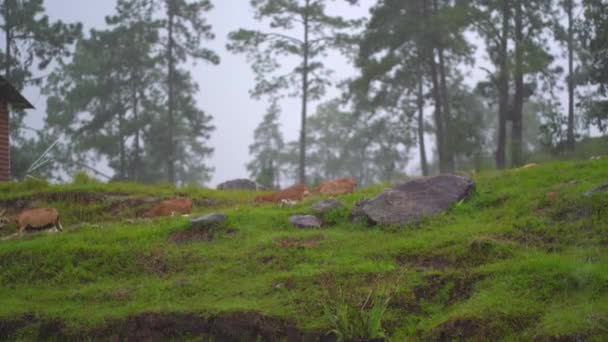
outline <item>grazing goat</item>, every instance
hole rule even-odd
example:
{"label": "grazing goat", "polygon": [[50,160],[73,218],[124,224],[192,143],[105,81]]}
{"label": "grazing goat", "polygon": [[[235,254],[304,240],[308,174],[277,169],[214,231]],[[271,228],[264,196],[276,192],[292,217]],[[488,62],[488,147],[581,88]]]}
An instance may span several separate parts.
{"label": "grazing goat", "polygon": [[[63,228],[60,222],[58,209],[52,208],[38,208],[36,209],[31,209],[25,210],[19,214],[15,220],[18,226],[18,232],[8,237],[9,238],[18,235],[22,235],[28,230],[35,230],[56,229],[63,232]],[[4,210],[0,216],[3,216],[0,220],[2,226],[11,222],[12,220],[5,217],[4,216]]]}
{"label": "grazing goat", "polygon": [[193,201],[189,198],[179,197],[174,199],[166,200],[159,202],[152,207],[144,216],[147,217],[154,217],[173,216],[174,214],[178,214],[185,215],[190,214],[193,206]]}
{"label": "grazing goat", "polygon": [[350,193],[354,191],[356,187],[356,183],[354,179],[350,178],[342,178],[334,180],[325,182],[316,187],[313,191],[313,193],[317,193],[331,195],[340,195]]}
{"label": "grazing goat", "polygon": [[277,192],[270,194],[257,196],[255,199],[255,203],[259,204],[262,203],[282,203],[288,201],[300,201],[309,194],[309,190],[304,184],[298,184],[293,186]]}

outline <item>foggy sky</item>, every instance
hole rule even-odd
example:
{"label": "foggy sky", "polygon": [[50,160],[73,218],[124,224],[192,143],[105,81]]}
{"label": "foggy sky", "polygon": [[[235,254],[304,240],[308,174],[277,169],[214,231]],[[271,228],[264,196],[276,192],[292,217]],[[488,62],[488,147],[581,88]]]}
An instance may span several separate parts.
{"label": "foggy sky", "polygon": [[[267,104],[265,100],[254,100],[249,97],[249,91],[254,85],[254,76],[244,55],[233,55],[225,49],[228,33],[239,28],[250,28],[266,30],[267,26],[253,19],[253,12],[248,0],[213,0],[214,9],[206,15],[216,36],[215,40],[203,43],[217,52],[221,58],[221,64],[217,66],[202,63],[188,65],[195,80],[199,83],[200,91],[196,97],[200,108],[213,116],[216,129],[212,134],[210,143],[215,150],[213,156],[206,163],[215,168],[212,180],[207,186],[212,186],[229,179],[249,177],[244,164],[250,160],[248,146],[253,140],[253,132],[266,112]],[[68,22],[80,21],[84,24],[85,34],[91,28],[101,28],[105,27],[104,16],[114,13],[115,0],[46,0],[45,4],[48,14],[53,20],[58,19]],[[475,47],[475,66],[463,66],[460,71],[464,73],[466,85],[473,86],[479,81],[487,77],[481,67],[493,70],[493,66],[488,62],[486,50],[482,40],[475,34],[468,32],[466,37]],[[290,99],[282,101],[281,127],[286,142],[295,140],[299,137],[300,114],[300,103],[298,99]],[[329,9],[332,14],[338,14],[350,18],[368,17],[370,8],[377,0],[362,0],[357,8],[347,4],[345,0],[330,2]],[[36,128],[42,128],[46,99],[38,93],[36,89],[26,89],[25,94],[37,109],[28,113],[26,123]],[[335,71],[332,81],[337,82],[356,75],[355,70],[345,58],[335,54],[325,59],[324,64]],[[417,148],[411,151],[411,159],[406,171],[411,174],[419,174]],[[428,133],[425,138],[429,159],[433,156],[434,137]],[[565,89],[556,90],[563,108],[567,101]],[[332,88],[322,100],[328,100],[340,94],[338,90]],[[309,115],[314,114],[318,101],[309,106]],[[96,166],[107,173],[112,172],[102,164]],[[299,61],[293,58],[284,62],[291,65]],[[550,48],[555,55],[560,47],[554,45]],[[565,62],[562,58],[556,62],[565,67]]]}
{"label": "foggy sky", "polygon": [[[236,178],[249,177],[244,164],[250,161],[248,147],[253,140],[253,131],[262,120],[268,104],[265,100],[254,100],[249,97],[249,91],[254,85],[254,76],[244,55],[233,55],[225,49],[228,33],[239,28],[252,28],[267,29],[267,27],[253,19],[253,12],[248,0],[215,0],[213,10],[206,15],[217,38],[204,44],[217,52],[221,58],[221,65],[215,66],[200,62],[194,65],[188,64],[194,78],[200,84],[200,91],[196,98],[200,108],[213,116],[213,122],[216,127],[210,142],[215,151],[212,157],[206,161],[215,169],[212,180],[207,186],[214,186],[223,181]],[[105,28],[105,16],[114,13],[115,0],[45,0],[46,12],[53,21],[59,19],[65,22],[82,22],[86,33],[92,28]],[[286,141],[296,140],[299,134],[300,116],[300,105],[297,99],[282,101],[281,127]],[[37,109],[29,112],[25,124],[42,129],[46,100],[36,89],[26,89],[25,94]],[[332,14],[338,14],[348,17],[361,17],[367,15],[369,7],[374,1],[364,0],[359,7],[348,6],[345,1],[337,1],[329,6]],[[326,65],[335,71],[333,81],[337,82],[354,75],[354,70],[344,58],[338,55],[332,55],[325,60]],[[327,100],[340,94],[333,88],[323,100]],[[107,173],[112,173],[108,168],[101,164],[96,166]],[[310,114],[314,113],[318,101],[310,107]]]}

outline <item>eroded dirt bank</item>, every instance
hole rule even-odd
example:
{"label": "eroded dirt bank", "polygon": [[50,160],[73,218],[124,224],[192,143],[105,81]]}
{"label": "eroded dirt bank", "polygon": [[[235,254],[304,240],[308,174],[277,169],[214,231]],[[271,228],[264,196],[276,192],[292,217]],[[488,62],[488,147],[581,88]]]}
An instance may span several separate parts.
{"label": "eroded dirt bank", "polygon": [[146,313],[119,321],[110,321],[103,326],[87,331],[76,331],[67,327],[62,321],[45,321],[39,320],[32,316],[27,316],[13,320],[0,320],[0,340],[13,340],[18,339],[47,341],[52,340],[89,340],[122,341],[164,341],[176,339],[190,339],[218,341],[319,341],[326,342],[335,341],[335,337],[316,332],[304,332],[299,329],[289,322],[278,319],[266,317],[256,313],[237,313],[207,318],[196,314],[174,313]]}

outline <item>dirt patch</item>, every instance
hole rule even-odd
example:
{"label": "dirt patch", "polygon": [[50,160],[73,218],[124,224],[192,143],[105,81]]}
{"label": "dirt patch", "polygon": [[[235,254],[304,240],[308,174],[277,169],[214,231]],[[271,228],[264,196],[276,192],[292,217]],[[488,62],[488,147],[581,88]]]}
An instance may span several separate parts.
{"label": "dirt patch", "polygon": [[216,229],[207,230],[203,229],[192,229],[184,231],[177,232],[170,235],[168,239],[171,242],[180,245],[197,242],[205,242],[212,241],[220,235],[227,235],[231,236],[236,234],[237,230],[233,228],[223,228],[218,230]]}
{"label": "dirt patch", "polygon": [[446,322],[438,327],[436,337],[437,339],[442,341],[465,340],[471,340],[488,341],[495,340],[501,336],[486,322],[474,319],[457,319]]}
{"label": "dirt patch", "polygon": [[473,293],[475,284],[484,278],[480,275],[464,275],[460,276],[452,275],[431,275],[425,278],[425,284],[415,288],[413,292],[416,302],[427,300],[437,300],[446,305],[451,305],[461,301],[467,300]]}
{"label": "dirt patch", "polygon": [[419,269],[421,272],[428,268],[433,269],[444,270],[450,268],[461,268],[465,267],[464,263],[460,260],[456,260],[452,258],[448,257],[444,255],[418,255],[404,254],[396,257],[397,262],[401,265]]}
{"label": "dirt patch", "polygon": [[582,334],[578,334],[580,335],[573,335],[554,337],[556,336],[548,336],[538,337],[533,341],[542,342],[577,342],[586,341],[590,339],[590,337],[586,335]]}
{"label": "dirt patch", "polygon": [[323,236],[316,236],[306,239],[298,239],[292,238],[284,239],[277,241],[277,245],[282,248],[288,249],[295,248],[313,248],[318,247],[320,243],[324,238]]}
{"label": "dirt patch", "polygon": [[492,341],[499,340],[510,332],[517,331],[522,332],[537,321],[534,317],[501,317],[491,321],[487,319],[477,318],[456,318],[443,323],[431,331],[428,338],[432,340],[449,341],[457,340]]}
{"label": "dirt patch", "polygon": [[164,254],[163,250],[155,250],[150,253],[145,255],[141,255],[138,260],[138,264],[147,272],[155,274],[160,277],[165,276],[169,271],[169,267]]}
{"label": "dirt patch", "polygon": [[232,342],[243,341],[335,341],[335,338],[328,338],[319,333],[306,333],[300,330],[292,323],[284,320],[267,317],[257,313],[236,313],[208,318],[195,314],[181,313],[147,313],[130,317],[124,320],[108,322],[105,326],[89,331],[79,331],[67,330],[61,322],[41,322],[30,316],[16,320],[0,321],[0,336],[11,339],[18,336],[20,328],[36,329],[34,339],[45,340],[87,340],[132,341],[158,341],[196,339]]}

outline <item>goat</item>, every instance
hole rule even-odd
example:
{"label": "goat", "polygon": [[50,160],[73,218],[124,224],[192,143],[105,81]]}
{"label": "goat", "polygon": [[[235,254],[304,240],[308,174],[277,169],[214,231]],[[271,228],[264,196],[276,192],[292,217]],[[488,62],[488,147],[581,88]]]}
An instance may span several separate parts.
{"label": "goat", "polygon": [[[18,226],[18,232],[4,239],[6,240],[18,235],[20,236],[24,234],[28,229],[35,230],[56,229],[63,232],[63,228],[60,222],[58,209],[52,208],[38,208],[36,209],[30,209],[22,211],[15,220]],[[10,223],[12,220],[4,216],[5,211],[3,211],[1,216],[0,227]]]}
{"label": "goat", "polygon": [[342,178],[334,180],[325,182],[316,187],[313,191],[313,193],[318,193],[330,195],[340,195],[350,193],[354,191],[356,187],[356,183],[354,179],[350,178]]}
{"label": "goat", "polygon": [[193,203],[190,198],[180,197],[176,197],[178,198],[167,200],[161,201],[154,205],[144,216],[147,217],[153,217],[172,216],[176,214],[186,215],[191,213]]}
{"label": "goat", "polygon": [[257,196],[255,199],[255,203],[259,204],[262,203],[281,203],[284,201],[300,201],[309,194],[309,190],[304,184],[298,184],[293,186],[277,192],[270,194]]}

